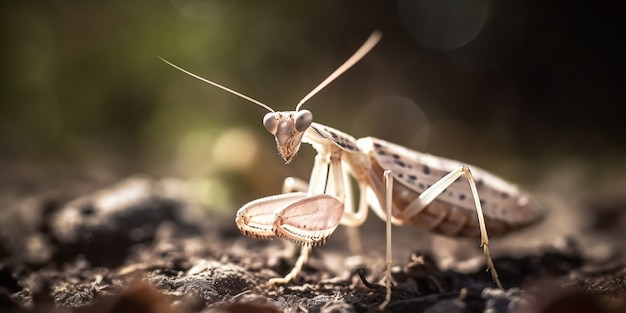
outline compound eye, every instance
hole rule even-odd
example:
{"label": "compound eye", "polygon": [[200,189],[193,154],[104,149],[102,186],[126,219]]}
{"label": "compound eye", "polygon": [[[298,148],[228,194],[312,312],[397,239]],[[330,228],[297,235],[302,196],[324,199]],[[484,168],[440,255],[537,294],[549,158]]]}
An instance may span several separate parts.
{"label": "compound eye", "polygon": [[300,110],[302,111],[295,112],[294,120],[294,124],[296,129],[298,132],[302,132],[306,130],[312,123],[313,119],[312,114],[310,111],[306,110]]}
{"label": "compound eye", "polygon": [[263,124],[266,129],[273,135],[276,135],[277,130],[278,126],[278,120],[275,115],[276,114],[272,112],[266,114],[263,119]]}

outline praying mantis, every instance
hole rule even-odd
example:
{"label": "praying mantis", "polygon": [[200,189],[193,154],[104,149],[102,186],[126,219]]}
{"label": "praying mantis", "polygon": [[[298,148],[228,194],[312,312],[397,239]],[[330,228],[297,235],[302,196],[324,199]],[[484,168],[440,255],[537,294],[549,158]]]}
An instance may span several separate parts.
{"label": "praying mantis", "polygon": [[[414,225],[433,233],[451,237],[479,237],[488,269],[498,287],[502,287],[489,250],[488,224],[491,235],[502,235],[538,221],[545,212],[531,196],[514,185],[480,168],[449,159],[419,152],[373,137],[357,139],[336,129],[314,122],[311,111],[301,108],[304,103],[366,55],[381,40],[382,34],[376,30],[354,54],[299,102],[294,111],[277,111],[255,99],[192,73],[163,59],[168,64],[193,77],[259,105],[269,111],[263,118],[263,124],[267,131],[274,136],[280,156],[288,163],[295,157],[302,143],[310,144],[317,152],[308,182],[291,178],[285,179],[282,194],[265,197],[247,203],[237,211],[235,222],[242,234],[259,239],[282,238],[301,246],[300,254],[291,271],[284,277],[270,279],[269,284],[287,284],[297,276],[306,262],[312,247],[324,243],[338,225],[359,226],[366,220],[369,206],[386,224],[386,296],[380,308],[384,308],[391,300],[391,225]],[[355,181],[358,186],[358,200],[355,204],[352,185]]]}

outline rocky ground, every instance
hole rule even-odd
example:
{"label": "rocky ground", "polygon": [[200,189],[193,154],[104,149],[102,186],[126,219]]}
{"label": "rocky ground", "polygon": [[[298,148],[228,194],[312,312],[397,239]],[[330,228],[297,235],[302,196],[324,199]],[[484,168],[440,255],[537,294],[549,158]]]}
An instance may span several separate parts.
{"label": "rocky ground", "polygon": [[[133,177],[108,187],[74,183],[58,185],[56,189],[26,194],[3,195],[0,222],[0,312],[374,312],[383,300],[384,247],[381,236],[384,224],[372,217],[360,231],[363,250],[357,257],[349,251],[345,228],[340,228],[326,246],[315,248],[301,276],[288,285],[273,287],[267,285],[268,278],[284,275],[289,271],[295,259],[278,240],[262,241],[242,237],[230,218],[207,214],[185,200],[180,181]],[[626,217],[623,203],[590,203],[588,227],[581,230],[586,236],[535,236],[540,230],[530,230],[520,238],[507,239],[499,246],[496,240],[493,245],[494,261],[506,290],[495,289],[480,255],[472,261],[442,261],[441,251],[453,250],[462,245],[446,240],[432,241],[420,230],[394,230],[394,285],[392,299],[385,312],[626,312],[626,266],[623,241]],[[480,253],[477,240],[466,245]],[[544,229],[550,229],[554,218],[546,218]],[[432,246],[416,244],[422,236]]]}

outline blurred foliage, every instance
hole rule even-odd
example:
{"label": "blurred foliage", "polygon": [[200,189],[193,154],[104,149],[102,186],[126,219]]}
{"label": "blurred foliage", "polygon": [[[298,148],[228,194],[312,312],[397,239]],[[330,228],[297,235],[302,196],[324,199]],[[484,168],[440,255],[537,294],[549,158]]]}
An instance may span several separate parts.
{"label": "blurred foliage", "polygon": [[[218,190],[225,205],[240,204],[257,196],[277,193],[285,175],[308,177],[313,154],[307,146],[290,166],[285,166],[277,155],[273,140],[260,125],[264,109],[188,77],[158,60],[159,55],[191,71],[256,98],[278,110],[294,109],[296,102],[355,51],[375,28],[384,31],[383,41],[364,60],[306,104],[318,121],[357,136],[376,136],[417,149],[481,165],[507,177],[526,179],[548,169],[537,162],[562,158],[605,159],[624,166],[626,136],[624,94],[623,22],[615,9],[606,6],[597,8],[550,4],[539,1],[482,2],[469,13],[450,15],[421,1],[238,1],[226,0],[116,1],[96,2],[27,0],[0,4],[1,75],[0,98],[0,170],[8,172],[15,168],[37,166],[42,172],[50,164],[65,163],[74,171],[105,180],[133,173],[200,179],[201,185]],[[473,28],[447,40],[427,40],[449,34],[438,33],[439,23],[455,23],[459,18]]]}

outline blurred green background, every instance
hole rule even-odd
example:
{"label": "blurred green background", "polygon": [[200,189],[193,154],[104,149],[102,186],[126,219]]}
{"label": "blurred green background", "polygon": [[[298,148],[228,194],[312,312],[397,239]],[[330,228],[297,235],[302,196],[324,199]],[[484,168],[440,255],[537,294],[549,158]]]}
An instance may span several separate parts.
{"label": "blurred green background", "polygon": [[308,177],[314,154],[308,145],[290,165],[283,165],[272,138],[261,126],[264,109],[186,76],[160,61],[158,55],[193,72],[244,93],[278,110],[292,110],[296,103],[348,57],[377,29],[383,30],[383,40],[364,60],[304,105],[314,113],[315,120],[358,137],[375,136],[415,149],[479,165],[530,188],[564,163],[584,168],[584,175],[620,177],[626,172],[623,20],[614,7],[576,7],[569,2],[548,4],[541,1],[479,1],[469,5],[463,1],[190,1],[23,1],[0,3],[1,83],[0,90],[0,188],[36,190],[63,180],[110,182],[135,173],[195,180],[200,187],[210,191],[203,199],[215,207],[232,208],[257,197],[278,193],[284,176]]}

